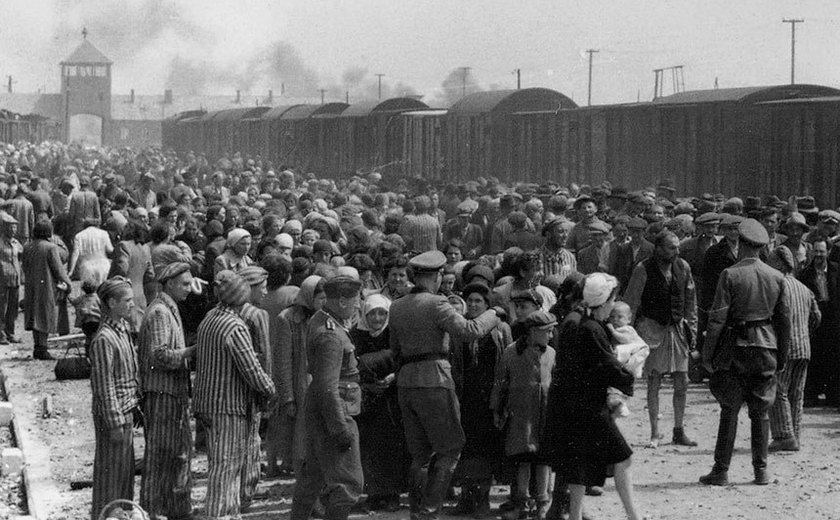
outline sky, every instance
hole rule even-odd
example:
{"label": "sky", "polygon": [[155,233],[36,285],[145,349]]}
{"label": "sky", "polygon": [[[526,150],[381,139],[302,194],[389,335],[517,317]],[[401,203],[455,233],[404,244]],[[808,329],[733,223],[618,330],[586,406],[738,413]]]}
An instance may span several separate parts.
{"label": "sky", "polygon": [[[464,79],[469,91],[516,87],[515,69],[521,69],[522,86],[554,88],[583,105],[587,102],[588,60],[586,49],[600,50],[593,57],[592,104],[646,101],[653,97],[655,68],[683,65],[685,90],[731,87],[784,84],[790,81],[790,24],[782,23],[782,18],[800,18],[806,21],[797,25],[796,82],[840,87],[840,69],[836,51],[840,44],[840,7],[835,0],[639,0],[631,1],[491,0],[96,0],[0,0],[0,77],[4,89],[11,74],[15,92],[58,92],[60,63],[81,41],[82,27],[87,27],[90,41],[113,61],[113,92],[118,93],[160,94],[169,87],[175,94],[234,94],[237,88],[252,96],[265,96],[268,91],[319,101],[319,88],[327,89],[327,98],[356,101],[378,96],[377,74],[382,74],[383,97],[417,94],[432,106],[446,107],[461,97]],[[664,94],[672,93],[671,76],[667,76]],[[466,77],[460,67],[470,67]]]}

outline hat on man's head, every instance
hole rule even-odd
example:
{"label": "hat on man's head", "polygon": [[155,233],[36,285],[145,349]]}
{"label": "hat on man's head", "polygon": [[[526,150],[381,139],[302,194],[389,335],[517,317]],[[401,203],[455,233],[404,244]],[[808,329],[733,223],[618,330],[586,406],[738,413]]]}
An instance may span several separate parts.
{"label": "hat on man's head", "polygon": [[812,213],[816,213],[819,211],[816,205],[814,197],[810,196],[805,196],[803,197],[797,197],[796,202],[798,211],[803,214]]}
{"label": "hat on man's head", "polygon": [[414,272],[438,272],[446,263],[446,257],[441,251],[433,250],[418,255],[409,260],[409,265]]}
{"label": "hat on man's head", "polygon": [[325,295],[329,298],[351,298],[359,295],[362,285],[361,281],[357,278],[345,275],[340,275],[327,279],[324,285],[324,289]]}
{"label": "hat on man's head", "polygon": [[573,204],[574,209],[578,210],[585,203],[590,202],[595,203],[595,201],[591,196],[583,194],[581,194],[574,202],[574,206]]}
{"label": "hat on man's head", "polygon": [[697,218],[695,222],[701,225],[707,225],[716,224],[720,222],[721,218],[719,214],[712,212],[706,212],[701,215]]}
{"label": "hat on man's head", "polygon": [[604,222],[600,220],[596,220],[587,226],[590,232],[601,233],[606,234],[610,232],[610,227]]}
{"label": "hat on man's head", "polygon": [[533,329],[546,329],[554,327],[557,323],[557,320],[554,314],[540,310],[537,310],[529,315],[524,321],[524,325],[528,330]]}
{"label": "hat on man's head", "polygon": [[526,289],[512,292],[510,299],[514,302],[518,301],[522,302],[529,301],[533,303],[538,306],[541,306],[543,303],[543,297],[535,290],[530,288]]}
{"label": "hat on man's head", "polygon": [[632,229],[643,230],[647,229],[648,225],[647,221],[639,217],[632,217],[627,224],[628,229]]}
{"label": "hat on man's head", "polygon": [[798,212],[792,212],[789,216],[784,226],[786,229],[793,226],[798,226],[806,232],[810,230],[810,226],[808,225],[804,215]]}
{"label": "hat on man's head", "polygon": [[840,213],[834,210],[827,209],[819,212],[819,219],[823,222],[827,223],[840,224]]}
{"label": "hat on man's head", "polygon": [[738,215],[728,214],[729,213],[721,215],[720,226],[724,227],[731,226],[738,226],[744,221],[744,217]]}
{"label": "hat on man's head", "polygon": [[769,244],[769,236],[765,227],[758,221],[752,218],[747,218],[738,225],[739,236],[741,240],[755,246],[763,246]]}
{"label": "hat on man's head", "polygon": [[608,198],[614,198],[624,200],[628,200],[628,190],[623,187],[614,187],[611,191]]}

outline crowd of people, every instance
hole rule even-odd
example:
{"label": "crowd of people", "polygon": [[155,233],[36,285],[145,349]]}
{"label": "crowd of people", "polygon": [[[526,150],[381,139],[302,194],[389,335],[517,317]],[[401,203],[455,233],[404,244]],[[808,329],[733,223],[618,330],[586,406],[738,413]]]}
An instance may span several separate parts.
{"label": "crowd of people", "polygon": [[[140,504],[155,518],[184,519],[193,517],[191,461],[195,448],[207,451],[209,467],[205,513],[208,518],[235,517],[250,508],[260,478],[296,477],[291,519],[344,519],[354,509],[397,511],[407,491],[412,520],[436,519],[455,485],[461,489],[452,513],[475,517],[582,519],[584,495],[599,495],[606,478],[611,476],[629,519],[642,518],[634,503],[630,448],[616,422],[643,407],[629,400],[637,377],[646,382],[651,449],[663,442],[659,394],[664,380],[673,381],[673,445],[696,446],[684,421],[690,372],[705,374],[722,411],[712,471],[700,483],[726,485],[740,407],[746,401],[752,426],[752,460],[756,484],[769,484],[768,451],[799,450],[803,406],[840,406],[840,353],[834,340],[839,321],[840,212],[817,208],[813,197],[726,197],[719,193],[680,198],[668,180],[634,191],[611,185],[504,184],[491,177],[458,184],[386,177],[376,172],[330,180],[236,153],[209,162],[202,154],[86,148],[58,143],[0,144],[0,285],[1,345],[22,340],[15,329],[19,307],[24,309],[24,329],[33,333],[35,360],[50,360],[48,337],[71,332],[69,310],[87,338],[96,442],[92,519],[113,498],[133,498],[133,429],[142,426],[146,438]],[[492,483],[510,484],[510,498],[493,512],[489,498]]]}

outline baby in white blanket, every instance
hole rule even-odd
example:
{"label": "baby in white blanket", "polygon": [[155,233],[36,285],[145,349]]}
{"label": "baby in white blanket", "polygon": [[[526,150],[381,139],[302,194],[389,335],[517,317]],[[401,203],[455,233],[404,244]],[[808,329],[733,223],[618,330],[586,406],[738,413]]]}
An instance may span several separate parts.
{"label": "baby in white blanket", "polygon": [[[650,352],[649,347],[630,324],[632,317],[632,313],[628,304],[624,302],[616,302],[611,312],[607,326],[611,333],[615,352],[617,359],[637,378],[641,377],[644,364]],[[618,389],[610,387],[607,391],[607,405],[612,415],[616,417],[626,417],[631,415],[626,403],[628,397]]]}

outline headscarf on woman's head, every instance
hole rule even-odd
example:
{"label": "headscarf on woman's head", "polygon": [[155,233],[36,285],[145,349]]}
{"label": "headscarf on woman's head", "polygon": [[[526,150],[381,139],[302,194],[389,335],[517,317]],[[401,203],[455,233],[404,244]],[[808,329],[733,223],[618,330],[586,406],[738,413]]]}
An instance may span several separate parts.
{"label": "headscarf on woman's head", "polygon": [[304,279],[300,286],[300,289],[296,298],[294,304],[304,307],[310,311],[314,311],[314,299],[317,287],[323,279],[321,276],[312,275]]}
{"label": "headscarf on woman's head", "polygon": [[107,308],[109,298],[115,298],[124,293],[133,294],[130,280],[121,276],[115,276],[101,283],[97,290],[97,294],[102,304]]}
{"label": "headscarf on woman's head", "polygon": [[372,329],[367,319],[367,315],[372,311],[378,309],[383,309],[387,312],[390,313],[391,300],[380,294],[375,293],[366,297],[362,308],[362,312],[357,327],[359,330],[368,331],[372,337],[377,337],[382,334],[388,325],[389,320],[387,317],[383,326],[376,330]]}
{"label": "headscarf on woman's head", "polygon": [[226,249],[231,249],[236,246],[237,243],[243,239],[251,236],[249,232],[241,228],[234,228],[229,231],[227,236],[226,245],[225,244]]}
{"label": "headscarf on woman's head", "polygon": [[216,296],[221,303],[234,307],[238,307],[245,304],[249,300],[251,293],[250,287],[241,276],[230,270],[223,270],[216,275],[215,280],[216,287],[215,288]]}
{"label": "headscarf on woman's head", "polygon": [[586,276],[583,281],[583,303],[589,308],[594,308],[603,305],[610,297],[618,286],[618,281],[614,276],[603,273],[593,273]]}
{"label": "headscarf on woman's head", "polygon": [[471,294],[476,293],[480,295],[484,300],[489,307],[491,302],[491,298],[492,292],[489,287],[485,284],[481,282],[474,282],[469,284],[464,288],[462,292],[461,297],[466,301]]}

